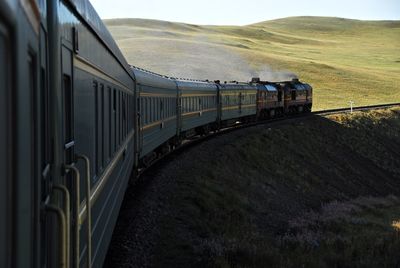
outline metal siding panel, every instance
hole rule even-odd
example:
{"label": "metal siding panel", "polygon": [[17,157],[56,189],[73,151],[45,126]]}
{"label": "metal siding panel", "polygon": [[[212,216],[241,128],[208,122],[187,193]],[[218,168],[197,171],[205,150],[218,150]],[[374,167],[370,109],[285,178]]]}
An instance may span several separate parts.
{"label": "metal siding panel", "polygon": [[11,180],[8,168],[9,164],[8,145],[9,145],[7,133],[9,129],[8,121],[11,116],[8,109],[8,97],[11,92],[11,88],[9,86],[8,76],[6,66],[10,67],[8,60],[7,62],[8,56],[6,38],[2,31],[2,25],[0,21],[0,96],[2,96],[0,99],[0,179],[0,238],[0,267],[7,267],[8,252],[9,246],[6,244],[9,242],[8,237],[8,226],[7,222],[10,217],[8,208],[11,207],[8,198],[8,184]]}
{"label": "metal siding panel", "polygon": [[[96,174],[96,155],[95,153],[97,144],[96,143],[96,100],[95,96],[96,92],[94,88],[91,75],[75,68],[74,77],[74,112],[75,146],[76,153],[80,153],[88,156],[92,164],[91,167],[91,173],[92,175]],[[81,170],[84,170],[82,166]]]}

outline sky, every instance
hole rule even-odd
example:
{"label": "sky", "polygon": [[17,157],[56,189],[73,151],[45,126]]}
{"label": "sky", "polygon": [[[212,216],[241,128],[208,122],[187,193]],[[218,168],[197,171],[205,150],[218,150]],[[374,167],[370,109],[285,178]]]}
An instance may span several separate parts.
{"label": "sky", "polygon": [[289,0],[199,0],[195,1],[189,0],[90,0],[102,19],[117,18],[141,18],[162,20],[195,24],[210,25],[244,25],[262,21],[293,16],[328,16],[366,20],[400,20],[400,0]]}

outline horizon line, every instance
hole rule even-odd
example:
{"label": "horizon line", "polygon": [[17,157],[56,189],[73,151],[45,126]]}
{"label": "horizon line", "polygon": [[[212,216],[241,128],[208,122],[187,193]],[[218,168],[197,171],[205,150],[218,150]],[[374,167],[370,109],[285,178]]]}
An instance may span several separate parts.
{"label": "horizon line", "polygon": [[180,21],[167,20],[150,18],[125,17],[107,18],[100,18],[104,21],[109,20],[127,20],[132,19],[145,20],[149,20],[163,22],[177,23],[189,25],[208,26],[247,26],[265,22],[274,21],[292,18],[325,18],[340,19],[356,21],[365,22],[400,22],[400,18],[398,19],[358,19],[346,17],[330,16],[318,16],[306,15],[302,15],[300,16],[294,16],[282,17],[264,20],[250,23],[246,24],[199,24]]}

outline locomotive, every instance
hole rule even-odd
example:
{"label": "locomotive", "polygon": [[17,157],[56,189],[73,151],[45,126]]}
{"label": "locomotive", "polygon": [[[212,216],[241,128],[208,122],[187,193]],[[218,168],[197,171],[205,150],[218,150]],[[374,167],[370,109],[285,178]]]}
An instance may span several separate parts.
{"label": "locomotive", "polygon": [[129,179],[135,179],[138,170],[181,144],[184,139],[194,135],[203,135],[229,126],[278,116],[312,111],[312,87],[298,80],[270,82],[255,78],[248,82],[203,81],[168,77],[128,65],[117,45],[88,0],[2,0],[0,4],[0,151],[0,267],[99,267],[103,263]]}

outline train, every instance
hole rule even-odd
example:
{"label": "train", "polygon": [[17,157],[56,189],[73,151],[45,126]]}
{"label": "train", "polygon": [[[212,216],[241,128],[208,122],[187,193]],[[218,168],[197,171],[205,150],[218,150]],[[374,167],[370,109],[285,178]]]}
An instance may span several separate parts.
{"label": "train", "polygon": [[310,112],[312,108],[312,86],[295,79],[288,81],[271,82],[254,78],[247,82],[198,80],[175,78],[157,74],[128,64],[113,38],[88,0],[0,0],[0,92],[0,267],[102,267],[128,182],[136,179],[139,170],[150,165],[155,160],[178,147],[187,138],[212,132],[238,124],[298,113]]}

